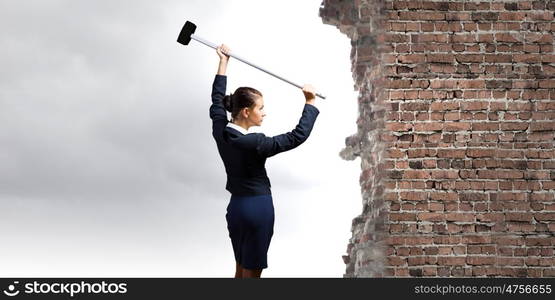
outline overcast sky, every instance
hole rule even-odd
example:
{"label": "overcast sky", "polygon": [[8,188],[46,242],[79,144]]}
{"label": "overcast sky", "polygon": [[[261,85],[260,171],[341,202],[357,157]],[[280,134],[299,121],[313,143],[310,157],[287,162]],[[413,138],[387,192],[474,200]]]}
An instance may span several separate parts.
{"label": "overcast sky", "polygon": [[[266,166],[271,182],[276,217],[273,236],[268,255],[268,265],[261,277],[341,277],[346,268],[342,260],[351,234],[351,220],[361,212],[359,179],[360,161],[344,161],[338,156],[346,137],[356,133],[357,95],[354,91],[350,68],[350,41],[333,26],[323,24],[318,15],[321,0],[289,1],[122,1],[29,0],[0,2],[0,153],[0,276],[121,277],[233,277],[235,264],[225,218],[230,195],[225,188],[225,170],[212,137],[209,113],[211,86],[217,69],[218,57],[214,50],[194,41],[185,47],[175,41],[186,19],[197,24],[196,34],[217,44],[226,43],[237,54],[293,81],[312,84],[329,99],[316,101],[320,114],[309,139],[300,147],[268,159]],[[228,68],[228,94],[240,86],[252,86],[264,93],[266,117],[263,126],[255,129],[270,136],[291,131],[299,120],[305,100],[300,90],[231,58]]]}

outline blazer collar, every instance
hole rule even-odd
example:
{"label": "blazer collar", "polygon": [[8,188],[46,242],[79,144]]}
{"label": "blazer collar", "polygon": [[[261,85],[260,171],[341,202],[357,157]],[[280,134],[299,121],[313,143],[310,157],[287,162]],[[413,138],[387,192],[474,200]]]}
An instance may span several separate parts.
{"label": "blazer collar", "polygon": [[248,134],[248,131],[246,130],[242,127],[233,123],[229,122],[228,121],[227,127],[230,127],[238,131],[244,135]]}

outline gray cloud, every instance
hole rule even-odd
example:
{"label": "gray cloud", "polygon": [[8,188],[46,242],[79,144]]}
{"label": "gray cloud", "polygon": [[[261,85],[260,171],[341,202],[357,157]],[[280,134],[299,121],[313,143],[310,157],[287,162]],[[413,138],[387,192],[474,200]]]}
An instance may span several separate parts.
{"label": "gray cloud", "polygon": [[[2,169],[0,175],[3,193],[19,194],[24,193],[35,196],[113,193],[119,195],[129,193],[161,193],[163,188],[162,184],[173,181],[189,182],[202,177],[204,168],[184,173],[178,170],[195,169],[194,162],[207,161],[213,149],[192,147],[191,142],[206,136],[206,117],[194,113],[190,103],[202,103],[183,98],[204,99],[206,94],[191,87],[207,85],[200,78],[192,75],[179,79],[174,62],[178,59],[175,40],[177,27],[165,28],[163,8],[173,3],[154,6],[148,1],[115,1],[96,3],[81,1],[62,1],[54,2],[32,1],[2,7],[2,27],[9,29],[2,38],[2,65],[7,67],[2,79],[1,118]],[[158,43],[159,35],[171,35],[171,39]],[[194,129],[190,124],[204,124]]]}

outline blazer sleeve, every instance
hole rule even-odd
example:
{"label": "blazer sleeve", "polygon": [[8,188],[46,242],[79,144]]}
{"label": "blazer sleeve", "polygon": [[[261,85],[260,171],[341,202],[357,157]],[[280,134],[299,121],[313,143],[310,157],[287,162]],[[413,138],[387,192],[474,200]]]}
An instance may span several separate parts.
{"label": "blazer sleeve", "polygon": [[270,157],[279,153],[295,148],[304,142],[309,137],[316,119],[320,111],[313,105],[309,104],[305,104],[300,120],[296,127],[290,132],[278,135],[272,137],[268,137],[261,133],[257,134],[256,147],[256,152],[260,155],[266,157]]}
{"label": "blazer sleeve", "polygon": [[214,136],[218,133],[223,132],[228,122],[227,113],[224,107],[223,100],[226,90],[227,77],[224,75],[219,75],[217,74],[214,79],[211,96],[212,98],[212,105],[210,106],[209,113],[210,117],[212,120],[212,132]]}

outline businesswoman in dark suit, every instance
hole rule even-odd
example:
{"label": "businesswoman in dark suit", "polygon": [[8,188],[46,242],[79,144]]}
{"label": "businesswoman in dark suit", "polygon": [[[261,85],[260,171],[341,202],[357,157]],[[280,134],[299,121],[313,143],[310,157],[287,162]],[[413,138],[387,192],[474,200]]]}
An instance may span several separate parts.
{"label": "businesswoman in dark suit", "polygon": [[[220,60],[218,70],[213,83],[212,92],[212,104],[209,111],[213,123],[212,134],[216,142],[219,153],[223,161],[227,175],[226,189],[230,192],[231,196],[226,215],[227,224],[236,262],[235,278],[260,277],[263,268],[267,268],[267,253],[273,233],[274,217],[274,209],[270,182],[265,169],[266,158],[297,147],[308,138],[319,112],[315,105],[315,89],[310,85],[305,85],[302,90],[306,100],[299,123],[291,132],[269,137],[261,133],[248,133],[250,126],[260,126],[265,117],[263,95],[255,89],[247,87],[240,87],[231,94],[226,96],[226,70],[229,58],[229,49],[223,44],[216,50]],[[227,118],[226,110],[231,112],[231,123]]]}

